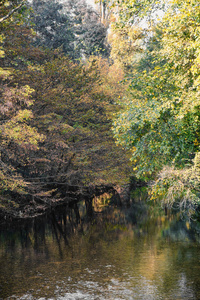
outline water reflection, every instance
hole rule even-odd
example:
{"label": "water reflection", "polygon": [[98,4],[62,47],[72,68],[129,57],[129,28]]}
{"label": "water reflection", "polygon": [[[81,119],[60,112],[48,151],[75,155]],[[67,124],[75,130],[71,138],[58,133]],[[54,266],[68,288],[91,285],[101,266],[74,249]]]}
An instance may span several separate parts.
{"label": "water reflection", "polygon": [[91,206],[75,203],[72,207],[66,206],[59,207],[50,214],[44,217],[21,223],[16,223],[14,227],[2,227],[0,238],[0,299],[119,299],[200,299],[200,260],[199,237],[192,225],[174,216],[156,215],[142,202],[132,204],[131,208],[127,209],[117,208],[113,206],[106,209],[95,207],[95,211],[91,211]]}

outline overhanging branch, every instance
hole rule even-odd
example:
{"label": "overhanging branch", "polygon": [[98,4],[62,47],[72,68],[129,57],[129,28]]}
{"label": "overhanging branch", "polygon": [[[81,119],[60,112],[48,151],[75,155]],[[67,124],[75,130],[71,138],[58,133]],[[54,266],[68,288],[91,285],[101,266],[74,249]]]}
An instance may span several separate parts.
{"label": "overhanging branch", "polygon": [[7,19],[14,13],[21,8],[26,1],[27,0],[24,0],[20,3],[22,4],[20,4],[15,8],[11,10],[8,14],[0,19],[0,23],[4,22],[6,19]]}

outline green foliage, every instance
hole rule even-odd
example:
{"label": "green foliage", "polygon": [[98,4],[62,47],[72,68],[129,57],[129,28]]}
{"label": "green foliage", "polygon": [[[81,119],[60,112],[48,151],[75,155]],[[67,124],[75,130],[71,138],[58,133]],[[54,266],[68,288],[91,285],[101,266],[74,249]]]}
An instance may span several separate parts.
{"label": "green foliage", "polygon": [[159,14],[165,10],[166,10],[166,6],[168,6],[168,2],[165,1],[153,0],[109,0],[107,5],[114,13],[114,15],[117,15],[115,22],[116,27],[123,27],[127,25],[127,23],[130,27],[132,25],[141,24],[141,22],[146,23],[145,26],[149,25],[152,26],[152,25],[157,19]]}
{"label": "green foliage", "polygon": [[[138,177],[146,176],[150,176],[159,170],[165,165],[173,164],[182,166],[192,158],[199,148],[199,88],[196,83],[199,79],[198,68],[199,46],[199,12],[197,8],[197,1],[188,2],[179,10],[180,2],[176,1],[172,6],[170,6],[163,19],[159,24],[159,30],[155,26],[154,33],[142,58],[135,67],[133,72],[129,77],[130,84],[129,88],[129,92],[120,104],[124,107],[117,117],[114,123],[114,133],[118,143],[132,151],[132,160],[135,165],[134,169]],[[186,29],[187,34],[182,30],[184,25]]]}
{"label": "green foliage", "polygon": [[56,49],[62,47],[63,51],[73,57],[77,57],[76,56],[74,45],[75,41],[75,37],[73,29],[74,23],[73,25],[72,19],[69,12],[63,12],[63,5],[55,0],[48,1],[42,0],[44,1],[33,1],[31,5],[32,9],[31,18],[31,22],[35,24],[32,25],[36,33],[35,45],[40,46],[44,46],[51,49]]}
{"label": "green foliage", "polygon": [[43,46],[52,49],[59,49],[69,56],[73,59],[79,59],[85,56],[89,56],[92,54],[100,54],[103,56],[109,56],[109,47],[106,42],[107,28],[99,22],[99,18],[96,12],[92,8],[87,5],[86,1],[82,0],[69,0],[64,3],[54,0],[48,1],[45,0],[41,1],[33,1],[31,5],[32,9],[30,26],[35,30],[36,34],[34,45]]}
{"label": "green foliage", "polygon": [[99,55],[103,57],[109,57],[110,48],[107,42],[107,30],[108,26],[106,26],[100,21],[100,17],[96,11],[90,6],[89,6],[85,0],[68,0],[65,5],[65,9],[68,10],[73,18],[74,27],[74,31],[76,38],[75,42],[76,46],[75,48],[78,52],[80,56],[84,56],[88,57],[91,55]]}
{"label": "green foliage", "polygon": [[132,26],[126,25],[127,26],[119,27],[113,27],[109,35],[108,39],[111,45],[111,51],[110,55],[114,62],[120,65],[120,67],[128,72],[132,69],[134,65],[141,56],[141,54],[144,50],[143,44],[144,34],[142,30],[136,26]]}

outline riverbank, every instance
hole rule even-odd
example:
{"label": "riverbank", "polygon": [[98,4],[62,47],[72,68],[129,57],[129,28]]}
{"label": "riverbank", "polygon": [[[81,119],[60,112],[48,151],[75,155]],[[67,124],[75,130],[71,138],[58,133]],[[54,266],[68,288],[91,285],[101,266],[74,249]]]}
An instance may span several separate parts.
{"label": "riverbank", "polygon": [[[87,203],[91,203],[94,198],[98,198],[99,196],[109,198],[113,203],[117,203],[122,206],[129,206],[130,202],[130,191],[131,185],[127,184],[119,186],[108,185],[92,186],[87,187],[79,186],[57,185],[53,187],[57,190],[56,194],[60,193],[60,198],[48,197],[48,195],[45,197],[41,197],[38,195],[34,195],[34,197],[30,197],[30,195],[18,196],[17,194],[13,201],[10,195],[1,200],[0,213],[0,223],[5,221],[7,222],[13,219],[29,219],[34,218],[47,213],[59,206],[63,204],[67,205],[72,206],[83,200]],[[135,186],[137,186],[137,182],[135,182]]]}

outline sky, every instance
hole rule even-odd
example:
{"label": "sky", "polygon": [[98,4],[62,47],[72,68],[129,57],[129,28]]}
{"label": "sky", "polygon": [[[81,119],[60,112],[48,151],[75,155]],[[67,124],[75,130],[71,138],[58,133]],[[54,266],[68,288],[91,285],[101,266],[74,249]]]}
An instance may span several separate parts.
{"label": "sky", "polygon": [[86,2],[94,7],[95,7],[95,2],[94,4],[95,0],[86,0]]}
{"label": "sky", "polygon": [[[96,7],[95,2],[95,0],[86,0],[86,2],[95,8]],[[62,3],[65,3],[65,0],[58,0]],[[32,2],[34,0],[29,0],[29,2]],[[1,3],[1,0],[0,1]]]}

